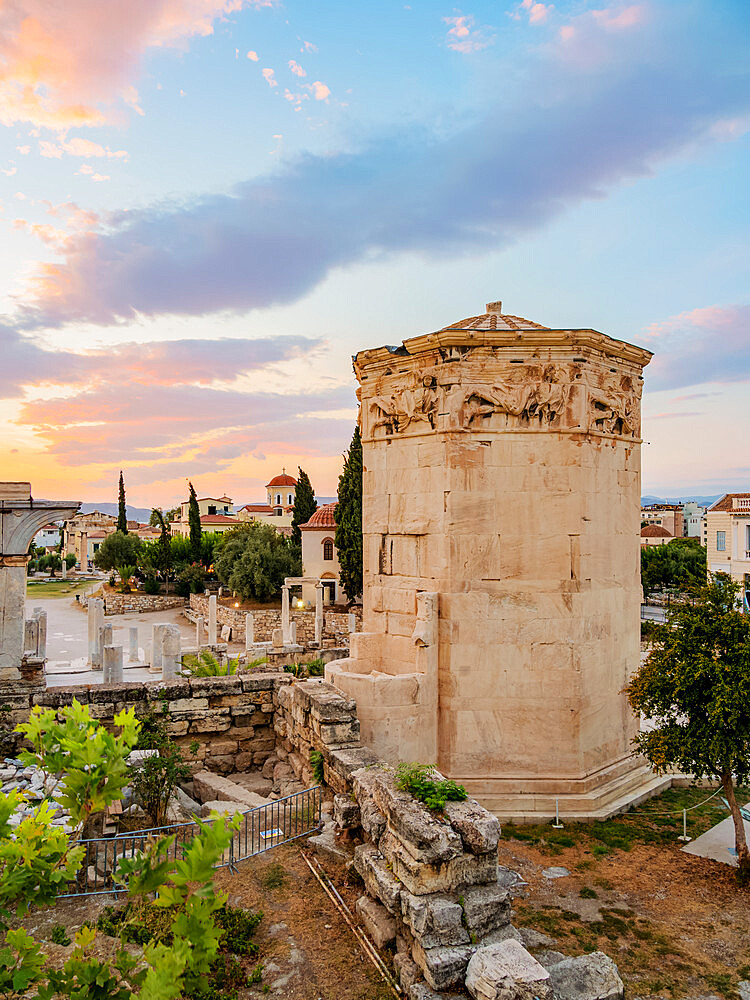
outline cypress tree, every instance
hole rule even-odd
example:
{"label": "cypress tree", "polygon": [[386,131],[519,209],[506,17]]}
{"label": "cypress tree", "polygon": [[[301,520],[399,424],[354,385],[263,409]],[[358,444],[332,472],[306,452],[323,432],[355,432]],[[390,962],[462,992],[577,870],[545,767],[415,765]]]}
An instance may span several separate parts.
{"label": "cypress tree", "polygon": [[121,469],[119,479],[118,504],[118,515],[116,529],[124,534],[128,534],[127,523],[126,503],[124,481],[123,474]]}
{"label": "cypress tree", "polygon": [[296,488],[292,522],[292,531],[291,538],[293,543],[301,548],[301,536],[300,525],[307,523],[317,509],[313,487],[306,472],[299,466],[299,475]]}
{"label": "cypress tree", "polygon": [[169,572],[172,565],[171,538],[171,532],[168,523],[162,514],[161,510],[157,509],[157,515],[161,531],[158,543],[159,547],[159,569],[163,576],[168,589]]}
{"label": "cypress tree", "polygon": [[363,587],[362,520],[362,448],[359,426],[356,426],[349,449],[345,457],[344,465],[338,486],[338,502],[335,513],[336,524],[335,540],[340,568],[340,582],[350,601],[362,595]]}
{"label": "cypress tree", "polygon": [[194,561],[200,561],[201,549],[202,530],[200,520],[200,511],[195,490],[191,482],[189,482],[189,510],[188,514],[189,530],[189,537],[193,555]]}

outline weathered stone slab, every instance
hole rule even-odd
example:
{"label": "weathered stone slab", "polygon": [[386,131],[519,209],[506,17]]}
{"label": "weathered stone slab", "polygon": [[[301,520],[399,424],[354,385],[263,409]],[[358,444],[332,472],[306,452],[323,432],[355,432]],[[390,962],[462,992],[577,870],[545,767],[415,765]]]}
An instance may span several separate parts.
{"label": "weathered stone slab", "polygon": [[462,853],[448,861],[431,864],[416,859],[390,830],[386,830],[379,842],[379,848],[391,864],[395,875],[404,885],[407,890],[416,896],[436,892],[449,892],[472,885],[495,883],[497,879],[497,854],[477,855]]}
{"label": "weathered stone slab", "polygon": [[408,990],[422,979],[421,971],[412,958],[410,954],[404,951],[398,951],[395,955],[393,960],[394,968],[401,986],[403,990]]}
{"label": "weathered stone slab", "polygon": [[463,911],[459,902],[443,894],[417,896],[402,890],[401,897],[401,906],[403,919],[423,948],[428,949],[441,946],[470,944],[470,936],[463,924]]}
{"label": "weathered stone slab", "polygon": [[508,924],[512,918],[509,892],[497,883],[470,887],[463,890],[463,910],[467,926],[478,939]]}
{"label": "weathered stone slab", "polygon": [[529,954],[524,947],[512,938],[500,943],[479,947],[468,963],[465,985],[470,994],[477,1000],[554,1000],[549,972]]}
{"label": "weathered stone slab", "polygon": [[349,794],[339,794],[334,797],[333,812],[333,819],[340,829],[355,829],[360,826],[361,821],[360,808],[357,802]]}
{"label": "weathered stone slab", "polygon": [[485,854],[496,850],[501,833],[501,827],[498,819],[473,798],[462,801],[449,801],[445,803],[444,812],[453,827],[459,832],[465,849],[476,854]]}
{"label": "weathered stone slab", "polygon": [[209,816],[212,812],[218,813],[221,815],[233,815],[247,811],[247,807],[241,803],[228,800],[216,800],[203,803],[201,807],[201,816],[205,818]]}
{"label": "weathered stone slab", "polygon": [[394,917],[388,912],[384,906],[367,896],[362,896],[357,900],[356,907],[357,912],[364,925],[365,929],[378,949],[382,949],[395,939],[396,931],[396,923]]}
{"label": "weathered stone slab", "polygon": [[425,950],[420,946],[419,942],[415,942],[412,949],[412,956],[417,965],[421,968],[428,985],[435,990],[443,991],[463,984],[467,966],[474,950],[471,946],[438,947]]}
{"label": "weathered stone slab", "polygon": [[227,778],[209,771],[202,770],[195,774],[193,778],[195,796],[203,803],[211,801],[229,801],[238,803],[249,809],[268,804],[270,800],[236,784]]}
{"label": "weathered stone slab", "polygon": [[584,955],[565,959],[549,967],[549,977],[557,1000],[624,1000],[624,985],[613,960],[600,951]]}
{"label": "weathered stone slab", "polygon": [[369,894],[380,901],[392,915],[400,914],[400,899],[402,887],[389,869],[385,860],[378,850],[372,844],[362,844],[355,849],[354,866],[362,878]]}
{"label": "weathered stone slab", "polygon": [[411,984],[408,995],[409,1000],[459,1000],[465,994],[443,993],[445,992],[438,993],[422,982]]}

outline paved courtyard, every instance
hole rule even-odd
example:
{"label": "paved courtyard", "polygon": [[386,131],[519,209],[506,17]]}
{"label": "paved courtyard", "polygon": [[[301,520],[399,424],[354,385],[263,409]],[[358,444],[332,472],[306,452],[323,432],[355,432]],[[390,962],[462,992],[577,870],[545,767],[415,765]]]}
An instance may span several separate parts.
{"label": "paved courtyard", "polygon": [[[48,686],[102,683],[102,672],[89,670],[86,663],[88,652],[88,613],[73,599],[65,598],[28,598],[27,613],[37,606],[46,611],[48,624],[47,643],[48,658],[46,676]],[[141,659],[147,658],[150,645],[152,625],[159,623],[176,625],[180,629],[183,647],[195,647],[195,627],[182,613],[179,608],[159,612],[135,613],[107,616],[104,623],[113,625],[113,643],[124,647],[125,680],[158,680],[160,675],[152,673],[142,666],[128,666],[129,627],[137,626]],[[238,652],[243,648],[239,643],[231,643],[230,651]]]}

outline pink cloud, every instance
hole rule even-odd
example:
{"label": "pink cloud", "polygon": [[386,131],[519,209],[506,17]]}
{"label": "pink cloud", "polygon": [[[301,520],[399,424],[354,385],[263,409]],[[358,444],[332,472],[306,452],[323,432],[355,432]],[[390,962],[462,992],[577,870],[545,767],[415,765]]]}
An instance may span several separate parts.
{"label": "pink cloud", "polygon": [[292,73],[298,77],[303,78],[307,76],[306,71],[293,59],[288,61],[288,65]]}
{"label": "pink cloud", "polygon": [[150,48],[183,46],[192,37],[212,34],[214,21],[249,6],[271,6],[275,0],[106,0],[66,0],[65,4],[39,0],[16,0],[0,7],[0,123],[7,125],[23,122],[58,130],[76,126],[96,126],[111,118],[112,108],[120,100],[141,112],[132,83],[144,53]]}
{"label": "pink cloud", "polygon": [[331,93],[330,88],[325,84],[320,81],[316,81],[309,86],[316,101],[324,101],[328,99]]}
{"label": "pink cloud", "polygon": [[646,15],[646,4],[632,4],[627,6],[612,6],[607,8],[591,10],[591,15],[601,26],[609,30],[624,30],[644,22]]}
{"label": "pink cloud", "polygon": [[259,62],[259,57],[257,52],[253,50],[247,51],[247,58],[255,62]]}
{"label": "pink cloud", "polygon": [[494,39],[491,35],[488,35],[486,29],[476,26],[474,17],[470,15],[457,15],[442,18],[443,22],[449,26],[447,34],[447,46],[455,51],[467,54],[482,50],[491,44]]}
{"label": "pink cloud", "polygon": [[607,7],[589,10],[573,18],[570,22],[559,29],[558,37],[561,44],[560,53],[567,63],[583,68],[599,67],[606,64],[617,50],[613,48],[621,43],[611,37],[644,26],[649,18],[649,5],[645,3],[630,4],[626,3],[616,3]]}
{"label": "pink cloud", "polygon": [[512,15],[518,21],[524,13],[528,18],[528,22],[533,25],[545,23],[554,8],[554,4],[547,4],[533,0],[522,0],[516,10]]}
{"label": "pink cloud", "polygon": [[74,156],[85,158],[97,157],[127,159],[129,154],[124,150],[112,150],[88,139],[75,137],[68,141],[62,140],[58,143],[42,140],[38,143],[42,157],[61,158],[64,153]]}
{"label": "pink cloud", "polygon": [[275,74],[273,69],[269,68],[263,68],[262,71],[262,75],[272,89],[278,85],[275,79]]}

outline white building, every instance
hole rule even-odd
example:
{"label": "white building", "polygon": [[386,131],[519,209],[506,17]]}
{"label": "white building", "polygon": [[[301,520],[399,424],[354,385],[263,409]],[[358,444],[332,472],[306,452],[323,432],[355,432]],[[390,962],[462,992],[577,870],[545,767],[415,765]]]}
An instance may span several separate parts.
{"label": "white building", "polygon": [[706,513],[706,507],[694,501],[690,501],[682,504],[683,514],[683,532],[685,537],[696,537],[703,540],[703,519]]}
{"label": "white building", "polygon": [[54,524],[48,524],[41,528],[34,537],[33,544],[37,547],[49,549],[55,548],[59,545],[61,538],[61,530],[59,526]]}
{"label": "white building", "polygon": [[743,608],[746,612],[750,610],[750,493],[727,494],[709,508],[706,513],[705,522],[706,527],[705,536],[707,555],[707,566],[710,573],[725,572],[742,585]]}
{"label": "white building", "polygon": [[[307,523],[300,525],[302,544],[303,576],[321,580],[324,586],[323,597],[325,604],[346,603],[347,597],[339,581],[340,567],[335,542],[335,510],[338,502],[334,502],[320,506]],[[302,585],[302,599],[306,602],[315,603],[315,589],[314,585]]]}

